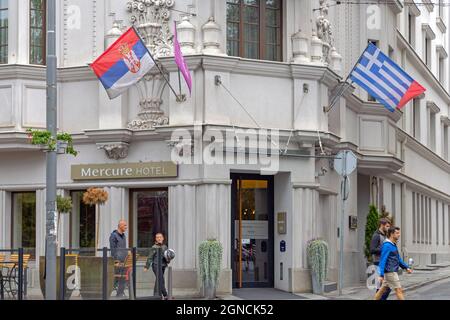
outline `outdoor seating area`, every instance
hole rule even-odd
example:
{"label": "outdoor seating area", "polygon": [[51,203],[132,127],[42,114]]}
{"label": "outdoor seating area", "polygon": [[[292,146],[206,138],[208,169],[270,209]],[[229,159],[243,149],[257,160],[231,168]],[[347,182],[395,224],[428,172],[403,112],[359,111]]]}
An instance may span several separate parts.
{"label": "outdoor seating area", "polygon": [[[0,254],[0,299],[4,300],[6,295],[10,298],[16,299],[19,295],[22,297],[27,295],[27,273],[28,265],[31,255],[29,254],[22,254],[23,259],[20,263],[19,254]],[[20,271],[20,264],[22,264],[22,274]]]}

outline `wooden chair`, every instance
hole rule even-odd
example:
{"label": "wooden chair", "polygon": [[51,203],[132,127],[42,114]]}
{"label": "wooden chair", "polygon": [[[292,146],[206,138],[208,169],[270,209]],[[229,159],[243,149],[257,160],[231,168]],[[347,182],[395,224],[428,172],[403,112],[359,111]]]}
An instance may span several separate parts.
{"label": "wooden chair", "polygon": [[[14,297],[18,294],[19,282],[19,254],[11,254],[9,258],[2,261],[7,261],[2,263],[3,269],[7,269],[6,276],[3,276],[3,280],[5,285],[5,290],[8,294]],[[27,279],[27,273],[28,265],[31,255],[29,254],[23,254],[23,275],[24,295],[26,295]]]}
{"label": "wooden chair", "polygon": [[[126,287],[129,291],[130,297],[134,294],[132,277],[130,277],[130,274],[132,274],[133,260],[133,255],[129,252],[124,262],[116,261],[115,262],[114,283],[114,287],[113,291],[117,291],[118,287],[119,281],[124,280],[126,281]],[[138,259],[138,255],[136,255],[136,262]]]}

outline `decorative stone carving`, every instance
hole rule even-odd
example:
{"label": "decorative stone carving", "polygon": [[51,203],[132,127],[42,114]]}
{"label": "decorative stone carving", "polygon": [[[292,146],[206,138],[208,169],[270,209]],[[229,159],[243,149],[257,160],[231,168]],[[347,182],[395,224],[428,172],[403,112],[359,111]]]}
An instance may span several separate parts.
{"label": "decorative stone carving", "polygon": [[323,44],[322,40],[318,38],[316,33],[317,32],[313,31],[311,41],[311,62],[315,64],[322,64],[323,62],[322,58],[323,58]]}
{"label": "decorative stone carving", "polygon": [[105,37],[105,42],[106,46],[104,47],[108,47],[114,43],[122,34],[122,21],[115,20],[112,27],[107,33]]}
{"label": "decorative stone carving", "polygon": [[173,49],[173,35],[170,28],[169,23],[171,13],[169,9],[173,7],[176,1],[172,0],[134,0],[127,3],[127,9],[131,14],[131,22],[137,29],[155,58],[168,56],[172,55]]}
{"label": "decorative stone carving", "polygon": [[220,46],[220,34],[221,30],[219,25],[215,21],[214,17],[210,17],[207,23],[202,27],[203,33],[203,54],[221,55]]}
{"label": "decorative stone carving", "polygon": [[169,119],[160,108],[163,102],[162,97],[165,88],[167,84],[164,80],[162,75],[159,73],[148,73],[137,85],[140,96],[138,119],[131,121],[128,125],[128,129],[133,130],[148,130],[154,128],[155,126],[168,125],[169,123]]}
{"label": "decorative stone carving", "polygon": [[195,28],[190,21],[188,16],[184,16],[186,17],[183,17],[182,21],[177,27],[178,38],[182,52],[182,53],[187,55],[196,53],[194,46],[195,46]]}
{"label": "decorative stone carving", "polygon": [[317,35],[320,40],[322,40],[323,51],[323,55],[322,59],[325,64],[330,64],[330,51],[333,46],[334,39],[333,38],[333,34],[331,22],[328,20],[328,16],[329,8],[328,0],[319,0],[320,6],[319,11],[319,15],[316,20]]}
{"label": "decorative stone carving", "polygon": [[308,45],[308,39],[306,35],[300,30],[298,32],[292,35],[292,36],[293,58],[293,60],[292,58],[293,63],[307,63],[311,61],[308,57],[309,50]]}
{"label": "decorative stone carving", "polygon": [[337,52],[336,48],[333,47],[331,50],[331,69],[335,71],[337,74],[341,75],[342,71],[342,56]]}
{"label": "decorative stone carving", "polygon": [[129,147],[129,143],[120,142],[118,143],[99,144],[98,147],[99,149],[103,149],[109,159],[117,160],[124,159],[128,156]]}

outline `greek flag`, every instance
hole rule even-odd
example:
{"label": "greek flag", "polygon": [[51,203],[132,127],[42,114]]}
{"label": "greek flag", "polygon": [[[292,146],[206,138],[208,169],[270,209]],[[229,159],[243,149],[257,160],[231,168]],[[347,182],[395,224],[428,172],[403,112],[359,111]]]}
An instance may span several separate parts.
{"label": "greek flag", "polygon": [[397,109],[400,109],[412,99],[424,93],[427,90],[419,84],[378,48],[374,45],[370,43],[350,75],[350,79],[364,89],[380,103],[384,105],[389,111],[393,112]]}

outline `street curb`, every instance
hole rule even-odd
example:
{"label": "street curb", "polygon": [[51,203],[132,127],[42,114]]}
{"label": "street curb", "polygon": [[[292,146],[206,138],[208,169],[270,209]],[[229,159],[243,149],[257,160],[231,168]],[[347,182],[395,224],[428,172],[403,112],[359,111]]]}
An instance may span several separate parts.
{"label": "street curb", "polygon": [[430,280],[425,282],[422,282],[418,284],[407,287],[404,288],[404,292],[412,291],[431,284],[442,280],[449,279],[450,277],[450,275],[447,275],[447,276],[435,279]]}

